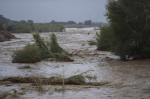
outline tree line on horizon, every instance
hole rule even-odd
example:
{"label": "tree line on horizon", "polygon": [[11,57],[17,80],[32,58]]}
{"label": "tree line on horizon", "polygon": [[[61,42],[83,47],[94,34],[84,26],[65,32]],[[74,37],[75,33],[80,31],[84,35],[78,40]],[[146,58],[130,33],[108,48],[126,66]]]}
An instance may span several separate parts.
{"label": "tree line on horizon", "polygon": [[100,22],[92,22],[92,20],[86,20],[83,22],[76,23],[75,21],[59,22],[52,20],[51,22],[47,23],[34,23],[34,21],[33,20],[29,20],[25,21],[26,20],[14,21],[4,17],[3,15],[0,15],[0,28],[2,28],[10,32],[17,33],[23,33],[38,32],[61,32],[65,29],[63,28],[79,28],[88,27],[97,26],[99,27],[103,25],[104,24],[106,23]]}
{"label": "tree line on horizon", "polygon": [[0,16],[0,29],[2,29],[10,32],[17,33],[24,33],[39,32],[62,32],[64,30],[64,26],[59,24],[55,24],[53,25],[49,23],[33,23],[35,22],[31,20],[25,21],[26,20],[14,21],[4,17],[1,15]]}

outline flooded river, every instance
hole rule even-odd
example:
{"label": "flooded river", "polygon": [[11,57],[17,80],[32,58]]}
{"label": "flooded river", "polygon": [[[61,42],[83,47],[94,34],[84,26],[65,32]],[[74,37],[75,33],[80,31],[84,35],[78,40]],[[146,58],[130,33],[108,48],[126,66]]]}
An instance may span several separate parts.
{"label": "flooded river", "polygon": [[[116,56],[109,52],[103,51],[97,51],[95,46],[89,46],[88,43],[89,40],[94,40],[96,32],[100,32],[98,30],[94,30],[94,28],[85,28],[81,29],[71,28],[67,28],[65,32],[59,32],[55,33],[55,34],[60,45],[62,47],[70,53],[76,54],[72,57],[74,60],[74,62],[62,62],[50,61],[46,60],[33,64],[24,64],[12,63],[12,58],[11,56],[15,50],[20,49],[29,43],[34,43],[34,38],[33,40],[32,34],[27,33],[23,34],[19,33],[14,35],[20,39],[14,39],[10,41],[0,42],[0,80],[9,77],[19,77],[17,76],[26,77],[32,76],[43,77],[51,77],[57,75],[63,75],[64,77],[68,77],[79,74],[83,73],[85,75],[95,76],[97,82],[106,81],[111,83],[109,85],[101,86],[92,86],[84,85],[80,86],[74,85],[65,85],[66,90],[62,92],[55,90],[63,86],[49,85],[43,86],[48,90],[44,93],[40,93],[32,88],[30,84],[16,84],[8,82],[4,84],[0,82],[0,93],[7,92],[14,93],[14,89],[17,94],[17,97],[10,96],[6,98],[33,99],[150,99],[150,59],[143,60],[125,61],[121,61],[118,56]],[[49,33],[41,33],[40,35],[45,39],[49,39]],[[30,69],[20,69],[24,66],[30,66]]]}

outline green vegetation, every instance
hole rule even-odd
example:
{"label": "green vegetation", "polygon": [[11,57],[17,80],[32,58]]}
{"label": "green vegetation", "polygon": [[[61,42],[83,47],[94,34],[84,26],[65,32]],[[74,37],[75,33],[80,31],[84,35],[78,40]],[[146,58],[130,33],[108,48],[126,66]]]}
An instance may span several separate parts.
{"label": "green vegetation", "polygon": [[101,33],[99,34],[97,34],[98,49],[101,50],[110,50],[121,57],[122,59],[126,59],[130,58],[137,59],[141,58],[150,57],[150,12],[150,5],[149,7],[150,1],[148,0],[109,0],[107,6],[106,5],[107,11],[106,16],[107,16],[109,23],[109,25],[101,28]]}
{"label": "green vegetation", "polygon": [[92,25],[92,21],[90,20],[85,20],[84,25],[86,25],[91,26]]}
{"label": "green vegetation", "polygon": [[26,66],[19,67],[19,69],[30,69],[32,68],[28,65],[24,65]]}
{"label": "green vegetation", "polygon": [[23,49],[15,51],[13,55],[12,56],[13,59],[12,62],[17,63],[33,63],[41,61],[41,52],[37,46],[29,44],[27,44]]}
{"label": "green vegetation", "polygon": [[110,51],[112,49],[113,41],[114,37],[113,36],[112,29],[110,25],[106,25],[100,28],[101,32],[100,33],[96,33],[96,40],[97,44],[96,42],[97,46],[97,49],[100,50],[106,51],[106,50]]}
{"label": "green vegetation", "polygon": [[41,24],[42,23],[37,23],[33,25],[33,31],[36,32],[61,32],[65,29],[63,25],[58,25],[60,24],[53,25],[49,23]]}
{"label": "green vegetation", "polygon": [[[86,81],[86,76],[81,75],[81,74],[77,75],[71,76],[67,78],[64,78],[60,76],[53,76],[49,78],[45,78],[33,77],[12,77],[1,80],[2,81],[10,81],[14,83],[32,83],[36,86],[49,85],[62,85],[64,80],[64,84],[67,85],[89,85],[96,86],[100,86],[105,85],[110,83],[106,81],[98,82],[86,82],[85,79]],[[92,79],[95,77],[90,76],[87,76],[88,78]]]}
{"label": "green vegetation", "polygon": [[7,92],[3,92],[1,93],[0,94],[0,99],[6,99],[7,97],[8,96],[12,93]]}
{"label": "green vegetation", "polygon": [[59,61],[65,61],[70,62],[68,61],[73,61],[69,56],[68,57],[69,53],[60,47],[57,41],[57,39],[55,35],[55,34],[52,33],[50,36],[50,41],[44,41],[44,39],[40,37],[39,33],[35,33],[34,35],[33,33],[33,36],[35,40],[35,44],[31,45],[32,44],[27,44],[23,49],[15,51],[13,55],[12,54],[13,59],[12,62],[17,63],[33,63],[41,61],[42,59],[51,58],[54,60]]}
{"label": "green vegetation", "polygon": [[90,46],[98,44],[97,43],[97,42],[93,40],[89,41],[88,42],[88,43]]}
{"label": "green vegetation", "polygon": [[74,60],[72,59],[68,56],[69,55],[64,53],[64,52],[62,53],[54,53],[54,60],[57,61],[72,62]]}
{"label": "green vegetation", "polygon": [[[18,21],[14,21],[4,17],[3,15],[0,15],[0,25],[2,22],[4,30],[15,33],[24,33],[39,32],[61,32],[66,28],[78,28],[93,27],[97,27],[102,26],[106,23],[100,22],[92,22],[92,20],[86,20],[83,22],[81,22],[77,23],[71,20],[67,22],[59,22],[52,20],[51,22],[47,23],[35,23],[31,20],[26,20],[28,21],[22,20]],[[1,29],[1,25],[0,27]]]}
{"label": "green vegetation", "polygon": [[79,28],[77,29],[82,28],[88,28],[92,26],[81,24],[68,24],[63,26],[66,28]]}
{"label": "green vegetation", "polygon": [[[40,37],[40,34],[38,33],[37,33],[33,34],[33,36],[35,41],[35,45],[38,46],[38,47],[40,50],[42,54],[41,53],[42,57],[43,58],[48,58],[52,57],[52,54],[50,50],[50,46],[47,45],[46,41],[44,41],[44,39]],[[48,41],[47,40],[47,42],[48,42]]]}
{"label": "green vegetation", "polygon": [[88,43],[90,46],[95,45],[97,46],[97,50],[108,51],[112,51],[113,49],[114,39],[114,35],[112,31],[112,27],[109,25],[105,25],[101,27],[100,28],[101,31],[96,33],[96,40],[94,40],[88,41]]}
{"label": "green vegetation", "polygon": [[30,23],[20,23],[22,24],[12,25],[14,26],[10,26],[6,29],[10,32],[17,33],[31,33],[33,31],[32,26]]}
{"label": "green vegetation", "polygon": [[68,52],[61,48],[58,43],[57,40],[56,36],[53,32],[50,37],[51,37],[50,44],[50,49],[52,53],[61,53],[68,54]]}
{"label": "green vegetation", "polygon": [[79,74],[79,75],[72,76],[68,78],[65,80],[66,84],[70,84],[81,85],[87,83],[85,81],[85,77],[83,75]]}
{"label": "green vegetation", "polygon": [[94,82],[90,83],[90,85],[95,86],[101,86],[106,85],[111,83],[107,81],[102,81],[100,82]]}
{"label": "green vegetation", "polygon": [[52,25],[47,23],[43,24],[45,23],[41,24],[43,23],[33,23],[25,22],[27,23],[22,23],[15,25],[9,26],[8,25],[7,30],[14,33],[24,33],[39,32],[62,32],[64,30],[64,26],[62,25]]}
{"label": "green vegetation", "polygon": [[7,18],[6,18],[2,15],[0,15],[0,23],[4,24],[6,26],[14,25],[18,23],[17,21],[13,21]]}
{"label": "green vegetation", "polygon": [[7,31],[15,33],[24,33],[39,32],[61,32],[65,29],[64,28],[63,24],[59,24],[43,23],[35,23],[31,20],[25,21],[26,20],[14,21],[4,17],[1,15],[0,16],[0,29],[2,28]]}

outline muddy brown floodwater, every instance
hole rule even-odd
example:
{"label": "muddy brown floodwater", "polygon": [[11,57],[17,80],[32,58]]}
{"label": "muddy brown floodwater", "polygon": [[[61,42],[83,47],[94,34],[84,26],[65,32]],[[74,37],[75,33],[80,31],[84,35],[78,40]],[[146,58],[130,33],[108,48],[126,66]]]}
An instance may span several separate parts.
{"label": "muddy brown floodwater", "polygon": [[[83,73],[86,75],[97,76],[96,82],[106,81],[111,83],[103,86],[75,85],[66,85],[64,92],[58,90],[63,86],[51,85],[42,85],[46,91],[42,93],[38,92],[31,84],[19,84],[8,82],[4,83],[0,82],[0,90],[1,96],[4,92],[8,92],[12,94],[6,97],[6,99],[11,99],[15,98],[24,99],[150,99],[150,59],[141,60],[127,61],[123,61],[119,60],[119,57],[114,55],[109,52],[101,51],[97,51],[95,46],[89,46],[87,41],[92,40],[95,36],[95,35],[98,30],[94,30],[94,28],[85,28],[81,29],[71,28],[67,28],[65,32],[59,32],[55,33],[59,42],[60,46],[71,53],[76,54],[73,56],[74,62],[63,62],[47,61],[43,61],[33,64],[20,64],[11,62],[12,58],[11,56],[15,50],[20,49],[28,43],[34,43],[32,35],[28,33],[24,34],[19,33],[14,35],[19,39],[14,39],[10,41],[2,42],[0,44],[0,80],[9,77],[19,77],[17,76],[24,77],[32,76],[43,77],[49,77],[57,75],[64,75],[65,77],[69,77],[75,75]],[[41,33],[41,36],[46,39],[48,39],[50,33]],[[24,66],[30,66],[30,69],[20,69]]]}

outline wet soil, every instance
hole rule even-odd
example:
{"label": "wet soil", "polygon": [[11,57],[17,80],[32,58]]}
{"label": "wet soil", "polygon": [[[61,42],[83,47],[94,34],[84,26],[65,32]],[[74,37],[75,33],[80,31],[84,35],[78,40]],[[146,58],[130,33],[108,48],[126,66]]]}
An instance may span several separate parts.
{"label": "wet soil", "polygon": [[[11,56],[15,50],[20,49],[28,43],[34,43],[33,39],[32,34],[14,34],[18,39],[14,39],[10,41],[2,42],[0,44],[0,80],[10,77],[28,77],[32,76],[41,77],[50,77],[60,75],[65,77],[69,77],[75,75],[81,74],[85,75],[89,75],[97,77],[96,82],[106,81],[111,83],[110,84],[102,86],[78,85],[65,85],[65,89],[66,90],[62,91],[62,86],[58,85],[43,85],[43,89],[47,91],[40,92],[31,84],[18,84],[7,81],[0,84],[0,93],[7,92],[12,93],[6,98],[10,98],[33,99],[71,99],[69,98],[76,99],[134,99],[150,99],[150,59],[141,60],[127,61],[121,61],[118,56],[116,56],[109,52],[103,51],[97,51],[95,46],[89,46],[87,41],[92,40],[95,36],[95,35],[98,30],[94,30],[94,28],[90,28],[78,29],[66,29],[66,32],[59,32],[55,33],[57,37],[59,43],[61,47],[62,47],[69,52],[73,54],[74,62],[58,62],[46,60],[33,64],[24,64],[12,63],[12,58]],[[49,39],[49,33],[41,33],[41,36],[46,39]],[[20,68],[25,66],[29,66],[31,68],[22,69]]]}
{"label": "wet soil", "polygon": [[9,41],[11,39],[15,39],[16,37],[10,33],[6,31],[2,30],[0,30],[0,42]]}

